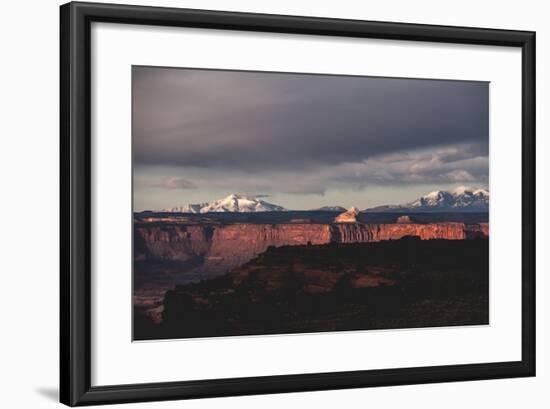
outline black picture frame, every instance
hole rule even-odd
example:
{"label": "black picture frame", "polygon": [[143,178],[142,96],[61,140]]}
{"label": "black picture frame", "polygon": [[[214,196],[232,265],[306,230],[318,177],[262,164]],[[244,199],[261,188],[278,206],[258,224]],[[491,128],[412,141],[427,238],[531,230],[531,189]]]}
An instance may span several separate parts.
{"label": "black picture frame", "polygon": [[[152,7],[74,2],[60,6],[60,303],[60,402],[71,406],[130,402],[305,391],[517,377],[535,376],[535,32],[333,19]],[[90,36],[92,22],[241,30],[245,31],[319,35],[518,47],[522,53],[522,340],[522,361],[308,374],[103,386],[91,386],[91,133],[91,91]]]}

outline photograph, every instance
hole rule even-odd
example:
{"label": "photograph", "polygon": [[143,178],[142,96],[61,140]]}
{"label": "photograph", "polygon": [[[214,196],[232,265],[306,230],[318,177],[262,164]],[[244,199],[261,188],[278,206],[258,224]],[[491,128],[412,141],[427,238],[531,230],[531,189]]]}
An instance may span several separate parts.
{"label": "photograph", "polygon": [[[487,395],[512,404],[496,389],[510,378],[536,377],[536,227],[536,166],[536,36],[531,18],[511,25],[493,10],[469,21],[377,19],[370,4],[365,14],[338,14],[337,8],[318,15],[274,12],[246,7],[229,10],[72,2],[59,7],[59,167],[59,351],[60,402],[72,406],[276,394],[358,388],[414,390],[415,384],[433,399],[432,383],[501,379]],[[8,175],[27,187],[35,175],[17,179],[20,163]],[[30,121],[40,130],[43,121]]]}
{"label": "photograph", "polygon": [[111,406],[132,409],[267,409],[365,407],[420,409],[538,409],[549,401],[550,357],[543,347],[550,342],[550,296],[550,258],[544,255],[550,244],[550,217],[536,217],[550,202],[550,136],[550,79],[550,35],[548,4],[529,0],[511,6],[495,0],[462,2],[451,8],[433,0],[370,2],[220,0],[32,1],[4,3],[2,57],[2,211],[2,340],[0,409],[44,409]]}
{"label": "photograph", "polygon": [[131,69],[132,95],[133,281],[133,341],[148,340],[489,325],[489,82],[430,78],[402,78],[306,73],[250,71],[133,65]]}

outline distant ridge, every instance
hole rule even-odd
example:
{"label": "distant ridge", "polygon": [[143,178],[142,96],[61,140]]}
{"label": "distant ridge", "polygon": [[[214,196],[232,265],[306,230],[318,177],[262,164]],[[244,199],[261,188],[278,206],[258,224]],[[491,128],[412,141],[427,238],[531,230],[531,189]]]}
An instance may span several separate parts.
{"label": "distant ridge", "polygon": [[206,203],[196,204],[190,204],[183,206],[167,209],[163,209],[162,212],[200,213],[218,212],[231,212],[244,213],[259,212],[282,211],[286,211],[286,209],[281,206],[275,205],[255,197],[235,194],[231,194],[225,198]]}
{"label": "distant ridge", "polygon": [[439,190],[431,192],[411,202],[399,205],[386,205],[365,209],[364,212],[423,212],[427,211],[452,212],[485,212],[489,210],[489,190],[462,186],[449,191]]}
{"label": "distant ridge", "polygon": [[[414,212],[487,212],[489,208],[489,201],[490,195],[488,189],[461,186],[452,190],[437,190],[429,193],[411,202],[395,205],[386,205],[369,208],[361,211],[374,213],[393,212],[397,213]],[[280,212],[289,210],[281,206],[267,202],[257,197],[237,194],[231,194],[226,197],[215,201],[196,204],[190,204],[161,210],[161,212],[188,213],[198,214],[209,213],[244,213],[267,212]],[[308,211],[331,212],[346,212],[346,208],[339,206],[322,206]]]}
{"label": "distant ridge", "polygon": [[343,212],[347,210],[347,209],[343,207],[339,206],[324,206],[322,207],[309,210],[312,211],[324,211]]}

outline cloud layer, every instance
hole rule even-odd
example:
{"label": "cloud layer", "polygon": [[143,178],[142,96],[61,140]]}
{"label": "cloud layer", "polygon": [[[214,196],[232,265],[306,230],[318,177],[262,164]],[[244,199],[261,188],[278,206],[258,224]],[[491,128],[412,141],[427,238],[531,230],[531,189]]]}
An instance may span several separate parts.
{"label": "cloud layer", "polygon": [[331,189],[347,190],[362,189],[370,185],[387,186],[462,183],[488,184],[488,84],[480,82],[400,79],[361,77],[133,67],[133,142],[137,200],[148,201],[138,193],[141,187],[157,188],[159,195],[164,190],[214,190],[226,187],[228,191],[300,194],[322,194]]}

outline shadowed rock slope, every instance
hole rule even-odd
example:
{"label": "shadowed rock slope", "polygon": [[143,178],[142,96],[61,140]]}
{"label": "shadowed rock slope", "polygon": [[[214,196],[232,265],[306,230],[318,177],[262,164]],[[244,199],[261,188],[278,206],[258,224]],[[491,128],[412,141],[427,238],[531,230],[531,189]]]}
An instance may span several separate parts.
{"label": "shadowed rock slope", "polygon": [[166,293],[163,304],[162,322],[156,325],[136,320],[135,339],[175,338],[376,329],[381,329],[488,324],[488,239],[458,240],[423,240],[407,237],[400,240],[346,244],[342,243],[273,247],[224,276],[194,284],[181,285]]}

